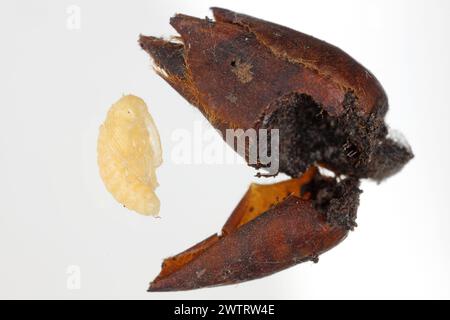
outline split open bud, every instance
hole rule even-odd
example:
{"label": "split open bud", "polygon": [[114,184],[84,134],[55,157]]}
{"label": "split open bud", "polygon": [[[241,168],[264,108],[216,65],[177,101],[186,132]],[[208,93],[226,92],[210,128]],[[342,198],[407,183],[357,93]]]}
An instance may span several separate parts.
{"label": "split open bud", "polygon": [[[212,8],[215,21],[178,14],[169,21],[180,35],[168,41],[153,36],[140,36],[139,44],[153,59],[157,73],[186,99],[200,110],[213,126],[221,131],[225,138],[227,129],[279,131],[278,153],[279,169],[294,179],[268,186],[252,185],[224,227],[221,235],[214,235],[188,250],[164,261],[162,272],[151,284],[150,291],[185,290],[218,285],[236,283],[265,276],[304,261],[317,259],[318,255],[332,248],[345,238],[348,232],[356,226],[355,220],[359,199],[359,178],[369,178],[379,181],[399,171],[413,156],[410,148],[389,138],[384,118],[388,108],[388,99],[380,83],[368,70],[339,48],[310,36],[279,25],[224,9]],[[322,177],[315,166],[326,168],[334,172],[338,178]],[[248,148],[239,153],[255,168],[265,167],[262,161],[249,162]]]}

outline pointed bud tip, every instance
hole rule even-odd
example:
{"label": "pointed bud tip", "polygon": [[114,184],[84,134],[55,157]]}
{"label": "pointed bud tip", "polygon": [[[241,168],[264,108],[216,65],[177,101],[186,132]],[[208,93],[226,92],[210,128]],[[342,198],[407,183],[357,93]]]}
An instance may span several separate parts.
{"label": "pointed bud tip", "polygon": [[237,14],[236,12],[226,9],[218,7],[211,7],[210,9],[213,13],[213,15],[216,21],[227,22],[232,22],[234,21]]}
{"label": "pointed bud tip", "polygon": [[166,41],[160,38],[155,37],[151,36],[147,36],[140,34],[138,42],[142,49],[144,50],[151,55],[153,55],[157,49],[163,46],[166,42]]}

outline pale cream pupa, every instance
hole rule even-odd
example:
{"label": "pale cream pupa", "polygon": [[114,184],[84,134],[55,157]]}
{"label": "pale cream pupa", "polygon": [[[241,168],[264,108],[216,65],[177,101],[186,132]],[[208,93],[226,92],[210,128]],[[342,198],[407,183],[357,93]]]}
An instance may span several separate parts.
{"label": "pale cream pupa", "polygon": [[111,107],[107,115],[105,122],[101,125],[98,140],[98,164],[101,177],[107,189],[117,201],[127,208],[144,215],[158,216],[160,208],[160,202],[155,193],[158,184],[155,170],[162,164],[162,153],[159,133],[145,103],[141,98],[131,95],[124,96]]}

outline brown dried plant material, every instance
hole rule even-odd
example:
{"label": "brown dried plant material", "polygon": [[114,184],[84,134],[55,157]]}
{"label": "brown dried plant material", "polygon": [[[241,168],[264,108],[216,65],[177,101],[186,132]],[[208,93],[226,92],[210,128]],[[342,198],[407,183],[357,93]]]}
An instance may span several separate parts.
{"label": "brown dried plant material", "polygon": [[341,214],[355,217],[358,203],[359,191],[356,180],[344,187],[346,192],[337,191],[344,186],[343,182],[337,183],[334,179],[321,177],[316,168],[310,168],[305,175],[300,178],[270,185],[252,185],[232,214],[219,235],[214,235],[178,255],[165,260],[160,274],[151,284],[149,291],[162,291],[185,290],[242,282],[266,276],[305,261],[317,261],[319,255],[332,248],[342,241],[347,236],[349,229],[345,226],[330,220],[327,214],[330,207],[322,206],[316,201],[319,190],[315,188],[318,181],[329,186],[336,193],[330,193],[328,200],[343,204]]}
{"label": "brown dried plant material", "polygon": [[[413,156],[411,149],[389,138],[384,118],[388,109],[388,99],[381,85],[372,73],[342,50],[330,44],[292,29],[242,14],[219,8],[212,8],[215,21],[178,14],[169,21],[180,36],[170,41],[150,36],[140,36],[139,44],[153,59],[156,72],[185,98],[200,110],[213,126],[222,131],[224,138],[226,129],[279,129],[280,138],[279,153],[280,171],[294,178],[274,185],[252,185],[232,214],[219,235],[213,235],[185,252],[165,260],[160,274],[151,284],[149,291],[186,290],[241,282],[262,277],[308,260],[316,261],[319,255],[339,244],[356,225],[356,215],[359,202],[359,178],[371,178],[379,181],[399,171]],[[316,166],[326,168],[337,174],[334,178],[321,176]],[[250,163],[258,168],[263,165]]]}
{"label": "brown dried plant material", "polygon": [[154,37],[140,36],[140,46],[152,56],[156,69],[161,76],[191,103],[197,107],[215,127],[223,131],[229,128],[249,129],[280,128],[280,171],[295,177],[315,163],[322,163],[337,173],[380,180],[399,171],[412,156],[410,149],[388,138],[384,117],[388,109],[388,100],[383,88],[373,74],[339,48],[310,36],[285,27],[224,9],[212,8],[215,21],[178,14],[169,21],[180,35],[176,43]]}
{"label": "brown dried plant material", "polygon": [[232,231],[249,222],[268,210],[272,207],[284,201],[290,196],[295,196],[304,200],[308,200],[312,197],[310,192],[302,194],[301,190],[303,186],[311,182],[318,171],[316,167],[311,167],[302,177],[285,181],[275,184],[258,184],[254,183],[250,185],[249,189],[231,215],[222,230],[222,236],[231,233]]}
{"label": "brown dried plant material", "polygon": [[132,95],[128,95],[123,97],[110,108],[106,119],[100,128],[98,143],[98,164],[101,177],[106,187],[118,202],[130,209],[144,215],[158,215],[160,203],[154,191],[158,185],[155,172],[156,168],[162,164],[162,154],[159,134],[145,103],[142,99]]}

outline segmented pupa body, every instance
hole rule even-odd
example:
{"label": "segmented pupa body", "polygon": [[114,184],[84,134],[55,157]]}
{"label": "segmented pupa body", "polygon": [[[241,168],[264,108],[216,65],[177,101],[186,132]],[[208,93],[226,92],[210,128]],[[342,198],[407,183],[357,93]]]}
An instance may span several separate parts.
{"label": "segmented pupa body", "polygon": [[144,101],[138,97],[132,95],[128,95],[123,97],[110,108],[105,121],[100,128],[98,143],[98,163],[101,177],[106,187],[118,202],[128,208],[141,214],[157,216],[160,208],[160,202],[155,193],[158,184],[155,171],[162,164],[162,154],[159,133]]}

